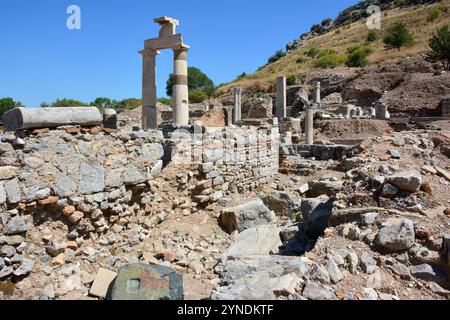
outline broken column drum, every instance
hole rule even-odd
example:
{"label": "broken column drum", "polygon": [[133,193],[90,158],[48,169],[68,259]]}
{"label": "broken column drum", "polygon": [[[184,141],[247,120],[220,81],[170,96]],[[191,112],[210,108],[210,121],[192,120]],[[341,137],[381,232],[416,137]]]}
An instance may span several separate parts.
{"label": "broken column drum", "polygon": [[161,121],[160,111],[157,108],[156,65],[156,57],[161,49],[172,49],[174,53],[174,69],[173,73],[174,77],[172,106],[173,108],[173,120],[175,124],[182,125],[188,125],[189,121],[188,76],[187,51],[190,47],[184,44],[182,35],[176,33],[176,28],[179,24],[178,20],[167,17],[162,17],[153,20],[160,25],[159,38],[145,40],[144,45],[145,49],[139,52],[143,57],[142,102],[143,100],[142,113],[142,125],[143,129],[157,129]]}
{"label": "broken column drum", "polygon": [[5,131],[10,131],[31,129],[40,128],[52,128],[67,125],[96,126],[102,124],[103,118],[97,107],[63,107],[59,108],[16,108],[3,114],[3,119]]}

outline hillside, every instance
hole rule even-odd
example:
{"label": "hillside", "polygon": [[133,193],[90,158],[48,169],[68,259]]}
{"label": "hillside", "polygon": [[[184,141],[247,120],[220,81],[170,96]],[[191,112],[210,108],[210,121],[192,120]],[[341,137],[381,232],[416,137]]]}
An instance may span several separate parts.
{"label": "hillside", "polygon": [[[238,79],[219,88],[218,95],[228,92],[231,87],[238,85],[261,92],[273,92],[276,77],[280,75],[294,75],[298,80],[302,75],[312,72],[320,72],[327,69],[319,68],[314,65],[318,57],[310,57],[305,54],[312,48],[320,50],[334,49],[338,55],[345,55],[349,47],[356,45],[363,45],[367,43],[367,36],[369,31],[366,25],[366,19],[362,17],[366,9],[356,9],[359,4],[354,7],[344,10],[336,20],[326,19],[321,24],[313,26],[312,31],[304,35],[299,39],[287,45],[287,55],[278,61],[264,66],[254,73]],[[382,11],[380,38],[369,45],[373,48],[373,53],[369,55],[369,66],[378,66],[382,64],[396,64],[414,58],[420,58],[429,51],[428,40],[434,31],[438,28],[449,23],[450,19],[450,0],[445,0],[434,3],[421,4],[428,1],[416,1],[420,3],[408,6],[395,6],[400,1],[380,1],[384,3],[380,8],[387,8]],[[387,50],[382,40],[389,28],[396,22],[404,22],[410,31],[414,34],[415,40],[412,46],[403,48],[399,51],[395,49]],[[438,13],[435,17],[431,18],[436,10]],[[367,1],[364,3],[373,3],[378,1]],[[352,23],[353,19],[360,19]]]}

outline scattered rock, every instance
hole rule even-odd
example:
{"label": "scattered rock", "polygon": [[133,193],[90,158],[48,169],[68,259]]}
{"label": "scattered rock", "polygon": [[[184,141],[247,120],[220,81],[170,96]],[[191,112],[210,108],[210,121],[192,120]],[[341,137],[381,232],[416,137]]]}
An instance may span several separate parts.
{"label": "scattered rock", "polygon": [[329,287],[322,284],[320,284],[313,282],[308,282],[305,287],[302,294],[304,297],[310,300],[335,300],[336,296],[333,290]]}
{"label": "scattered rock", "polygon": [[408,171],[410,172],[406,172],[395,174],[397,175],[390,176],[386,178],[386,182],[391,184],[402,190],[413,192],[417,192],[419,191],[422,184],[422,178],[419,172],[415,171]]}
{"label": "scattered rock", "polygon": [[415,241],[415,236],[414,225],[412,221],[408,219],[404,219],[394,222],[390,223],[383,227],[379,232],[375,240],[377,244],[384,249],[391,251],[404,251],[412,247]]}
{"label": "scattered rock", "polygon": [[261,225],[269,224],[275,221],[275,214],[266,207],[261,199],[257,198],[258,199],[251,200],[241,205],[232,208],[224,209],[220,217],[221,224],[225,231],[231,234],[233,231],[237,230],[240,232],[253,227]]}

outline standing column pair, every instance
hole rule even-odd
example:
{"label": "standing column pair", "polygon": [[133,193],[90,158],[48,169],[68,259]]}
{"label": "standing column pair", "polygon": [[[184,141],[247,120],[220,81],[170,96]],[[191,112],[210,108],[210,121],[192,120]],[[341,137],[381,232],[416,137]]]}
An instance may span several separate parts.
{"label": "standing column pair", "polygon": [[[142,89],[142,129],[157,129],[161,121],[160,113],[157,108],[156,64],[156,57],[159,53],[157,50],[147,49],[140,52],[143,56]],[[182,46],[174,50],[174,70],[173,74],[174,78],[173,89],[173,122],[179,125],[188,125],[189,121],[189,107],[188,86],[187,47]]]}

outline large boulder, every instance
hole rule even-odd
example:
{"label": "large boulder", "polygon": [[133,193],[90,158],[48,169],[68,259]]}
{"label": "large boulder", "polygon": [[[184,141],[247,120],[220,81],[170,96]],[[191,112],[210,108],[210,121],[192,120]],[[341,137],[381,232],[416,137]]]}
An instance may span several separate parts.
{"label": "large boulder", "polygon": [[378,246],[385,250],[390,251],[396,252],[403,251],[407,250],[413,246],[415,242],[415,234],[414,225],[412,221],[408,219],[397,219],[387,223],[379,232],[377,236],[375,241]]}
{"label": "large boulder", "polygon": [[318,197],[322,195],[333,196],[335,195],[343,189],[343,181],[313,181],[309,183],[309,189],[307,192],[307,196],[311,198]]}
{"label": "large boulder", "polygon": [[419,191],[422,184],[422,177],[420,173],[416,171],[409,171],[407,172],[402,172],[386,178],[385,182],[395,186],[400,189],[406,191],[415,192]]}
{"label": "large boulder", "polygon": [[235,207],[224,209],[220,217],[220,222],[225,231],[231,234],[233,232],[237,230],[241,232],[247,229],[261,225],[269,224],[274,222],[276,217],[274,213],[266,207],[261,199],[257,198]]}
{"label": "large boulder", "polygon": [[268,255],[272,252],[277,252],[282,243],[279,235],[281,230],[277,225],[262,225],[261,226],[249,229],[248,229],[237,235],[233,243],[224,254],[224,258],[255,255]]}
{"label": "large boulder", "polygon": [[301,201],[297,195],[292,193],[282,191],[272,190],[270,192],[261,196],[264,203],[269,209],[275,211],[275,213],[280,214],[286,215],[300,211]]}
{"label": "large boulder", "polygon": [[331,200],[327,201],[322,200],[319,198],[309,198],[303,200],[301,206],[301,210],[303,221],[307,227],[307,234],[311,237],[318,237],[322,235],[324,230],[328,227],[330,218],[332,211],[333,205]]}

